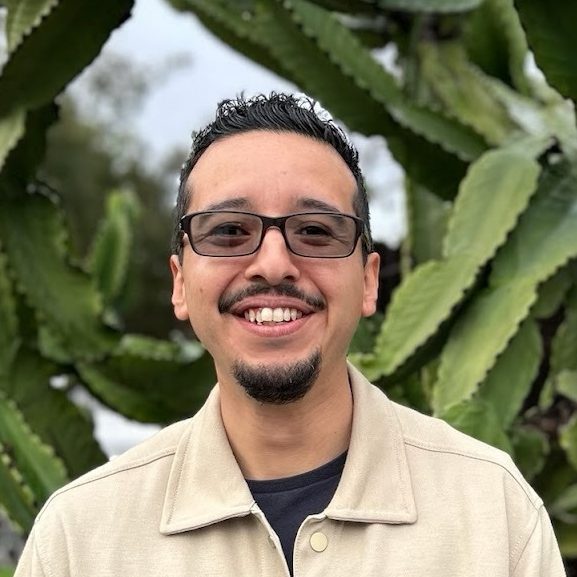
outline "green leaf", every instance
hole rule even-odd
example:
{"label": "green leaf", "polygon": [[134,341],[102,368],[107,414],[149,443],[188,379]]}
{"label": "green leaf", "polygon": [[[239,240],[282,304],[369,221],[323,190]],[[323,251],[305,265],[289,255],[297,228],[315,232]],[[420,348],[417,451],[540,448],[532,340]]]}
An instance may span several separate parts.
{"label": "green leaf", "polygon": [[545,434],[541,431],[537,429],[528,427],[517,427],[512,430],[511,439],[515,457],[515,462],[527,480],[531,480],[543,470],[549,450],[549,443]]}
{"label": "green leaf", "polygon": [[398,385],[402,392],[402,397],[406,405],[425,414],[430,414],[430,402],[428,386],[427,372],[431,367],[425,367],[419,371],[410,375],[400,383]]}
{"label": "green leaf", "polygon": [[548,508],[549,511],[552,516],[563,521],[577,525],[577,483],[569,487],[560,495],[557,498]]}
{"label": "green leaf", "polygon": [[430,413],[425,382],[421,377],[420,372],[414,372],[405,378],[398,380],[393,383],[384,383],[380,382],[376,384],[387,394],[388,398],[395,402],[419,411],[426,414]]}
{"label": "green leaf", "polygon": [[560,434],[559,439],[561,447],[565,450],[567,457],[573,468],[577,470],[577,414],[574,414],[573,416],[567,424],[560,428]]}
{"label": "green leaf", "polygon": [[482,0],[376,0],[378,6],[388,10],[398,10],[412,12],[421,12],[442,13],[461,12],[468,11],[473,9],[480,5]]}
{"label": "green leaf", "polygon": [[0,567],[0,577],[13,577],[15,571],[15,567]]}
{"label": "green leaf", "polygon": [[113,333],[101,324],[100,317],[102,310],[101,303],[87,275],[73,268],[66,262],[63,247],[65,232],[59,208],[43,194],[35,193],[22,198],[0,200],[0,233],[20,288],[24,291],[30,303],[36,311],[41,322],[46,323],[57,336],[62,345],[71,357],[91,359],[102,355],[112,347],[115,341]]}
{"label": "green leaf", "polygon": [[106,203],[106,215],[101,223],[88,259],[88,269],[94,276],[98,290],[107,304],[111,304],[120,293],[125,283],[133,237],[134,222],[139,209],[137,197],[129,191],[117,191],[109,194]]}
{"label": "green leaf", "polygon": [[149,358],[154,360],[171,361],[180,362],[184,363],[197,360],[204,355],[205,350],[198,341],[187,340],[183,338],[177,342],[156,339],[156,338],[133,334],[124,334],[118,348],[115,352],[122,355],[125,354],[140,358]]}
{"label": "green leaf", "polygon": [[[51,103],[39,109],[29,112],[26,116],[24,136],[19,141],[17,145],[10,153],[0,177],[4,181],[9,182],[12,187],[12,195],[18,190],[21,194],[25,193],[28,183],[34,179],[38,166],[44,158],[46,143],[46,134],[48,129],[56,120],[58,116],[58,108],[55,104]],[[5,194],[1,189],[0,195]]]}
{"label": "green leaf", "polygon": [[568,487],[575,483],[575,471],[568,462],[564,451],[559,447],[557,443],[550,444],[550,450],[546,458],[546,465],[538,475],[530,482],[546,504],[554,502]]}
{"label": "green leaf", "polygon": [[[79,2],[75,0],[61,0],[44,18],[41,26],[37,26],[22,41],[5,65],[0,76],[0,117],[16,107],[27,109],[36,108],[53,100],[74,77],[97,56],[110,33],[129,16],[133,0],[102,0],[98,2]],[[90,32],[87,33],[86,23],[90,22]]]}
{"label": "green leaf", "polygon": [[537,324],[530,319],[524,322],[503,353],[498,357],[496,362],[479,388],[479,397],[492,405],[502,427],[506,429],[510,426],[523,405],[525,399],[531,390],[531,386],[538,372],[541,360],[542,350],[541,338]]}
{"label": "green leaf", "polygon": [[577,403],[577,371],[561,370],[555,379],[556,385],[556,391],[560,394]]}
{"label": "green leaf", "polygon": [[382,104],[395,121],[419,135],[466,160],[476,159],[486,148],[486,143],[476,133],[451,119],[444,117],[440,111],[434,111],[409,102],[393,75],[388,72],[338,19],[326,11],[304,0],[295,0],[292,4],[295,19],[307,36],[317,42],[321,50],[327,54],[331,61],[338,64],[344,74],[349,80],[368,92],[378,102]]}
{"label": "green leaf", "polygon": [[[537,163],[513,150],[503,149],[487,153],[471,167],[461,186],[453,211],[444,245],[445,261],[428,263],[415,269],[405,280],[394,295],[379,337],[372,361],[372,376],[391,374],[437,331],[472,285],[479,270],[492,256],[514,226],[535,188],[539,167]],[[474,383],[463,384],[464,390],[471,394],[485,375],[489,365]],[[510,336],[515,332],[516,326],[507,328]],[[479,222],[480,213],[484,215],[483,220]]]}
{"label": "green leaf", "polygon": [[167,356],[166,343],[161,343],[151,351],[135,345],[133,336],[131,345],[126,345],[127,341],[109,358],[97,364],[79,363],[77,367],[81,376],[93,394],[110,407],[130,418],[145,422],[170,422],[192,415],[200,408],[216,381],[213,362],[209,355],[205,354],[195,360],[184,359],[176,345],[172,345],[172,353]]}
{"label": "green leaf", "polygon": [[0,246],[0,317],[2,320],[0,323],[0,377],[7,375],[19,345],[19,331],[17,314],[16,309],[16,303],[7,265],[7,259]]}
{"label": "green leaf", "polygon": [[[553,95],[549,94],[542,96],[538,95],[530,97],[521,94],[499,81],[486,77],[483,80],[484,90],[490,92],[497,105],[505,109],[508,116],[515,126],[515,131],[541,138],[551,137],[551,147],[560,148],[564,150],[574,150],[576,131],[574,124],[575,117],[573,108],[569,103],[551,89],[549,89]],[[536,79],[530,78],[535,85],[542,81],[540,77]],[[537,88],[532,88],[532,92],[537,92]]]}
{"label": "green leaf", "polygon": [[530,283],[518,281],[509,283],[493,289],[487,289],[478,294],[461,314],[453,327],[448,341],[442,354],[438,381],[434,387],[433,404],[436,413],[442,413],[452,406],[472,397],[485,377],[518,329],[519,325],[526,317],[536,297],[535,287]]}
{"label": "green leaf", "polygon": [[510,453],[512,453],[512,447],[500,424],[492,406],[485,402],[478,399],[471,399],[452,406],[446,411],[441,416],[444,420],[462,432]]}
{"label": "green leaf", "polygon": [[562,305],[566,295],[571,285],[572,280],[568,267],[564,267],[539,286],[539,296],[537,301],[532,310],[532,317],[540,319],[545,319],[550,317],[557,312]]}
{"label": "green leaf", "polygon": [[528,90],[527,82],[524,70],[528,49],[526,38],[512,0],[484,0],[476,10],[469,17],[465,26],[464,37],[467,49],[473,62],[482,68],[485,73],[515,87],[525,94]]}
{"label": "green leaf", "polygon": [[363,14],[376,16],[380,12],[374,4],[366,2],[365,0],[310,0],[315,4],[329,10],[339,12],[341,13],[361,15]]}
{"label": "green leaf", "polygon": [[349,346],[349,353],[368,353],[373,350],[376,337],[379,331],[384,316],[378,312],[370,317],[362,317],[360,320]]}
{"label": "green leaf", "polygon": [[550,359],[550,371],[553,375],[561,373],[563,371],[577,371],[577,288],[574,287],[570,292],[567,299],[565,309],[565,317],[562,323],[559,327],[552,340]]}
{"label": "green leaf", "polygon": [[427,84],[446,110],[466,126],[470,127],[492,144],[499,145],[506,141],[517,127],[504,107],[493,92],[491,82],[484,74],[469,61],[462,45],[455,41],[453,42],[424,42],[419,48],[422,75]]}
{"label": "green leaf", "polygon": [[420,264],[432,260],[441,259],[443,239],[445,237],[451,204],[432,194],[423,187],[409,180],[407,184],[406,198],[409,226],[408,224],[409,235],[408,240],[410,253],[415,264]]}
{"label": "green leaf", "polygon": [[[377,353],[379,352],[376,345],[372,353],[358,354],[351,355],[349,360],[372,382],[386,386],[388,391],[390,386],[402,383],[411,378],[413,374],[418,373],[422,375],[436,373],[436,369],[428,371],[428,367],[434,366],[439,355],[448,337],[451,322],[450,317],[447,321],[443,322],[433,336],[411,354],[391,373],[384,373],[381,361]],[[428,391],[432,387],[426,385]],[[428,383],[431,379],[425,379]]]}
{"label": "green leaf", "polygon": [[456,184],[464,174],[466,164],[457,157],[402,126],[388,114],[386,108],[372,97],[366,89],[360,87],[344,73],[340,64],[333,62],[331,55],[322,50],[316,39],[306,35],[295,21],[295,16],[290,5],[281,6],[273,0],[263,0],[259,5],[254,20],[255,35],[277,60],[282,63],[305,91],[318,99],[329,109],[334,116],[346,123],[349,129],[368,135],[378,134],[386,136],[390,151],[410,177],[426,186],[430,191],[443,198],[452,198],[456,192]]}
{"label": "green leaf", "polygon": [[547,378],[539,394],[539,398],[537,406],[543,412],[548,410],[553,404],[555,400],[555,386],[553,378]]}
{"label": "green leaf", "polygon": [[69,398],[65,391],[55,389],[50,382],[62,370],[57,365],[41,357],[34,351],[22,348],[19,353],[9,377],[4,385],[0,382],[0,390],[15,403],[29,425],[45,444],[51,446],[58,457],[62,459],[70,476],[75,478],[106,461],[106,457],[93,435],[93,424],[90,414],[79,409]]}
{"label": "green leaf", "polygon": [[190,11],[194,13],[203,25],[222,41],[254,62],[263,66],[280,76],[292,81],[289,71],[284,67],[282,62],[277,61],[262,44],[256,36],[253,22],[254,14],[250,9],[243,8],[241,4],[224,0],[168,0],[173,7],[182,11]]}
{"label": "green leaf", "polygon": [[460,186],[460,191],[455,202],[444,244],[444,256],[449,257],[456,255],[470,255],[481,265],[488,261],[505,241],[509,233],[515,226],[520,215],[526,208],[532,195],[536,189],[540,168],[538,163],[522,154],[504,149],[499,149],[487,153],[471,166]]}
{"label": "green leaf", "polygon": [[14,50],[21,41],[23,37],[31,32],[33,28],[39,26],[42,20],[54,7],[58,2],[58,0],[4,0],[6,8],[8,9],[6,24],[6,37],[10,53]]}
{"label": "green leaf", "polygon": [[577,254],[577,170],[568,160],[564,160],[545,168],[539,184],[538,191],[505,245],[494,258],[490,282],[493,286],[510,280],[525,278],[537,283],[545,281]]}
{"label": "green leaf", "polygon": [[568,524],[557,522],[554,527],[555,533],[562,556],[567,559],[573,558],[577,558],[577,524]]}
{"label": "green leaf", "polygon": [[0,170],[1,170],[11,150],[13,149],[24,134],[26,113],[21,109],[17,108],[10,114],[0,118]]}
{"label": "green leaf", "polygon": [[441,324],[449,318],[453,310],[462,299],[466,291],[474,281],[477,270],[476,263],[467,257],[456,257],[445,261],[430,261],[418,267],[409,274],[394,293],[378,338],[374,352],[375,360],[374,370],[383,375],[391,374],[407,360],[420,347],[439,330]]}
{"label": "green leaf", "polygon": [[37,502],[41,504],[57,489],[66,483],[68,479],[64,465],[54,454],[51,448],[41,442],[25,421],[22,414],[13,403],[0,396],[0,444],[4,447],[4,451],[9,455],[20,472],[25,482],[31,489]]}
{"label": "green leaf", "polygon": [[38,508],[34,501],[34,497],[29,487],[26,486],[19,471],[17,470],[10,454],[5,446],[0,441],[0,494],[2,497],[0,501],[0,509],[6,512],[9,519],[25,532],[29,532],[33,524]]}
{"label": "green leaf", "polygon": [[539,0],[515,0],[515,4],[526,32],[529,45],[535,57],[536,62],[551,84],[565,96],[577,100],[577,67],[574,56],[577,50],[577,40],[574,29],[574,25],[577,20],[577,3],[564,0],[550,0],[546,2]]}

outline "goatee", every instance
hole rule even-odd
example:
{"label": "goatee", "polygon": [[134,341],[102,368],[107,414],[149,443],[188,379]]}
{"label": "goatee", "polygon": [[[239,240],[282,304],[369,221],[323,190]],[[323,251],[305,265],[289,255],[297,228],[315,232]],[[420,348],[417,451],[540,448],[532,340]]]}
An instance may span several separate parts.
{"label": "goatee", "polygon": [[232,373],[237,382],[242,386],[250,397],[259,402],[269,404],[279,405],[291,403],[303,398],[311,388],[318,377],[321,363],[321,355],[320,350],[316,350],[308,359],[285,364],[269,365],[264,364],[250,365],[241,361],[235,361],[232,368]]}

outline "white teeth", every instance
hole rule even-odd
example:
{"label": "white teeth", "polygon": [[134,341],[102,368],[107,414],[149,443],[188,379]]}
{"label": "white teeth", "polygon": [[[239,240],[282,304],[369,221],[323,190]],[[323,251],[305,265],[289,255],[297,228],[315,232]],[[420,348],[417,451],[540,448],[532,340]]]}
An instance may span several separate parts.
{"label": "white teeth", "polygon": [[261,318],[263,322],[268,322],[273,320],[273,310],[270,308],[266,307],[261,310]]}
{"label": "white teeth", "polygon": [[295,321],[303,316],[303,313],[293,308],[284,308],[278,307],[276,308],[264,307],[257,309],[248,309],[244,314],[245,319],[253,323],[261,324],[264,322],[270,323],[274,322],[275,323]]}

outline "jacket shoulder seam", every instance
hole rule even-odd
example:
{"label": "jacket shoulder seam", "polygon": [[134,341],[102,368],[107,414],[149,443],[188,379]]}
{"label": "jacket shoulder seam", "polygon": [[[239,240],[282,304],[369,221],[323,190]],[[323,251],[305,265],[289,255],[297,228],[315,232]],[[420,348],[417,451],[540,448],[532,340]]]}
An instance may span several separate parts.
{"label": "jacket shoulder seam", "polygon": [[513,565],[513,576],[516,572],[519,564],[529,544],[533,535],[537,529],[539,522],[539,510],[538,508],[534,524],[528,534],[527,538],[523,541],[522,537],[520,536],[515,544],[512,549],[511,554],[511,561],[513,561],[516,556],[516,560]]}
{"label": "jacket shoulder seam", "polygon": [[174,456],[177,447],[170,447],[152,455],[147,456],[116,467],[109,461],[110,467],[106,467],[107,464],[101,465],[107,469],[96,474],[87,473],[87,478],[82,477],[57,490],[46,502],[41,512],[38,516],[38,518],[51,502],[63,494],[74,490],[83,486],[91,484],[123,472],[140,468],[167,457]]}
{"label": "jacket shoulder seam", "polygon": [[421,450],[432,452],[456,455],[461,457],[489,463],[498,467],[505,471],[508,475],[516,484],[520,488],[534,508],[535,510],[539,510],[543,503],[539,497],[535,499],[511,469],[498,459],[485,454],[477,453],[470,451],[465,451],[450,447],[445,447],[426,443],[415,439],[405,438],[405,444]]}

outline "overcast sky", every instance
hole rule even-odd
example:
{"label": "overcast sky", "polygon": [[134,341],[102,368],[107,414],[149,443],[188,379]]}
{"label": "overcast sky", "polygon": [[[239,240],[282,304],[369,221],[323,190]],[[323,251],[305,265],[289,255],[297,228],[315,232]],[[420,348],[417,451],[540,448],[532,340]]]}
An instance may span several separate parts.
{"label": "overcast sky", "polygon": [[169,77],[158,89],[154,90],[139,121],[142,130],[155,136],[152,143],[155,150],[161,153],[170,145],[183,143],[188,148],[190,131],[204,124],[213,116],[217,101],[237,95],[244,90],[247,94],[284,90],[295,91],[295,86],[250,61],[213,37],[191,14],[175,11],[165,0],[137,0],[131,19],[115,32],[104,49],[128,55],[137,63],[155,66],[162,64],[169,57],[175,55],[186,55],[190,61],[190,65]]}

